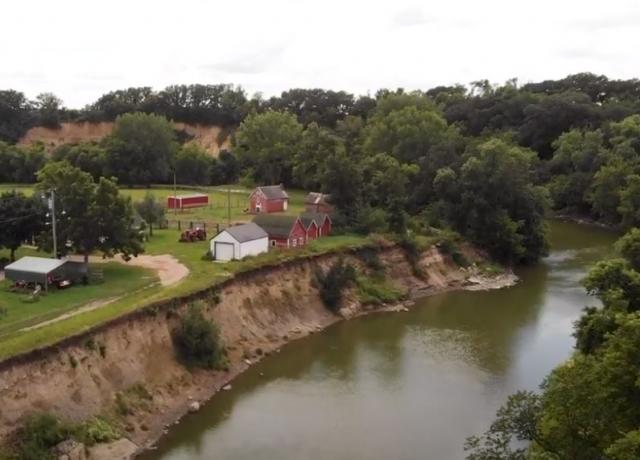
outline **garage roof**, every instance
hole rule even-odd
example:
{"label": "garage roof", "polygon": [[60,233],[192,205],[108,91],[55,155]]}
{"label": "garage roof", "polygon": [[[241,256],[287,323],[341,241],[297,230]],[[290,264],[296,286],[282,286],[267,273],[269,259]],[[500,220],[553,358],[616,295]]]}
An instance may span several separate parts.
{"label": "garage roof", "polygon": [[240,243],[259,239],[268,237],[268,235],[261,227],[254,223],[248,223],[230,227],[225,230],[229,234]]}
{"label": "garage roof", "polygon": [[26,256],[11,264],[6,266],[4,270],[13,270],[31,273],[41,274],[45,275],[53,271],[62,265],[66,263],[66,260],[62,260],[49,258]]}

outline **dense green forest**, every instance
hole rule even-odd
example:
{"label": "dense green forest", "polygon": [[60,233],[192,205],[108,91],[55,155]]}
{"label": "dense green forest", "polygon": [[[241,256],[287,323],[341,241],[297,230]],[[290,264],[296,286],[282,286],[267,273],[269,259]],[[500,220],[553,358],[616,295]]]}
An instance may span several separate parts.
{"label": "dense green forest", "polygon": [[[113,177],[126,186],[172,182],[174,173],[180,184],[211,185],[238,182],[246,185],[283,183],[288,186],[331,193],[338,212],[335,222],[342,228],[360,232],[420,230],[433,227],[455,229],[501,260],[516,263],[536,261],[546,250],[544,218],[548,209],[592,219],[629,229],[640,222],[640,80],[612,80],[592,74],[578,74],[559,80],[519,85],[514,80],[498,86],[482,80],[467,86],[436,87],[427,91],[380,90],[373,97],[316,89],[294,89],[265,100],[259,94],[249,98],[242,88],[230,85],[177,85],[156,92],[149,88],[130,88],[109,93],[81,110],[67,110],[56,96],[44,93],[31,102],[19,91],[0,91],[0,163],[0,182],[32,182],[46,161],[65,161],[91,174],[96,181],[102,176]],[[100,142],[59,146],[49,155],[41,144],[28,147],[14,145],[29,127],[40,124],[53,127],[64,121],[116,120],[112,134]],[[221,125],[232,137],[231,148],[214,159],[193,143],[184,132],[176,131],[170,121]]]}

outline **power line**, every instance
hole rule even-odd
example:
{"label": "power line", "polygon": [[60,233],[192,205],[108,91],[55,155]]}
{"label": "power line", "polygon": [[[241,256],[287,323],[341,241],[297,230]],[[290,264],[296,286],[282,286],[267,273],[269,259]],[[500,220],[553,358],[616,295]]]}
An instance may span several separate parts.
{"label": "power line", "polygon": [[36,213],[36,214],[27,215],[13,218],[1,221],[0,220],[0,224],[10,223],[16,221],[33,217],[39,216],[41,215],[40,213]]}

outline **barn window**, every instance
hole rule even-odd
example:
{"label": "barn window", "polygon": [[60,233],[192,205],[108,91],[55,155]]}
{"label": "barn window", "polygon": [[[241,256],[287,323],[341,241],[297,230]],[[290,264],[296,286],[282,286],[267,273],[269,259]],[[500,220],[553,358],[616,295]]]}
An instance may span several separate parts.
{"label": "barn window", "polygon": [[276,245],[276,240],[271,240],[270,243],[272,247],[275,247]]}
{"label": "barn window", "polygon": [[297,239],[294,238],[292,241],[293,248],[294,247],[298,246],[297,245]]}

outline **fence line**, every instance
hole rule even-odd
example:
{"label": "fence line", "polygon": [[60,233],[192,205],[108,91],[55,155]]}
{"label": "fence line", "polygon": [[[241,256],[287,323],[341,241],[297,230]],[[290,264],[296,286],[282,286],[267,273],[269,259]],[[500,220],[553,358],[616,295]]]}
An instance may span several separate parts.
{"label": "fence line", "polygon": [[162,228],[170,229],[185,230],[190,229],[201,228],[208,232],[214,232],[216,234],[229,226],[225,223],[212,221],[192,220],[182,220],[166,219],[163,223]]}

